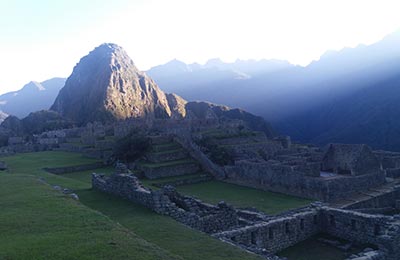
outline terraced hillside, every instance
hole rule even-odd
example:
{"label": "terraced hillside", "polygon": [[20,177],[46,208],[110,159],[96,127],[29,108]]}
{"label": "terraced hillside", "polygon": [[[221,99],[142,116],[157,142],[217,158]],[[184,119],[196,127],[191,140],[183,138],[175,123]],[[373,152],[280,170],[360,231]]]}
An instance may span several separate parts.
{"label": "terraced hillside", "polygon": [[212,176],[202,170],[198,162],[192,158],[190,156],[186,150],[169,136],[151,136],[152,144],[152,150],[145,155],[146,159],[138,163],[137,167],[143,182],[154,187],[160,187],[168,184],[177,186],[180,185],[196,183],[211,180]]}

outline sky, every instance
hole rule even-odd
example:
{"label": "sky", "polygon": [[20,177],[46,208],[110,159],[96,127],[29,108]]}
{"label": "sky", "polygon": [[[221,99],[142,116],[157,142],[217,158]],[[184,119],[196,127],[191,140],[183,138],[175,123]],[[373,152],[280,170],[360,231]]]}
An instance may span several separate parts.
{"label": "sky", "polygon": [[187,63],[199,62],[203,63],[212,58],[220,58],[224,61],[231,62],[237,59],[283,59],[298,65],[305,65],[318,58],[328,50],[339,50],[345,47],[355,47],[360,44],[370,44],[380,40],[386,35],[400,29],[399,1],[383,0],[199,0],[28,0],[0,0],[0,93],[19,89],[30,81],[42,81],[54,77],[68,77],[79,59],[101,43],[112,42],[122,46],[129,54],[139,69],[144,70],[176,58]]}

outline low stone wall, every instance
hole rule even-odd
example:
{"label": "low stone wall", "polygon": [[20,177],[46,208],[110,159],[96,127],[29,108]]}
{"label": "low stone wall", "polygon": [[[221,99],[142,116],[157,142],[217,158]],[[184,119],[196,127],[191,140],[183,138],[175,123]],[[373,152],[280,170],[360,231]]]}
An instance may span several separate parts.
{"label": "low stone wall", "polygon": [[63,143],[59,145],[59,150],[69,152],[81,153],[90,146],[85,146],[80,144],[68,143]]}
{"label": "low stone wall", "polygon": [[396,260],[400,259],[400,219],[379,215],[370,215],[352,211],[323,207],[321,217],[322,228],[323,232],[339,238],[345,239],[360,244],[371,244],[376,246],[386,254],[386,260]]}
{"label": "low stone wall", "polygon": [[142,166],[138,165],[138,167],[144,174],[146,178],[151,179],[156,179],[175,176],[189,175],[198,172],[200,169],[198,164],[194,162],[192,163],[185,163],[176,165],[157,167],[146,166]]}
{"label": "low stone wall", "polygon": [[346,259],[347,260],[385,260],[386,258],[384,252],[383,252],[379,250],[368,249],[367,247],[367,249],[360,253],[356,255],[353,255]]}
{"label": "low stone wall", "polygon": [[165,186],[175,186],[173,187],[180,186],[194,184],[205,182],[213,180],[213,177],[209,175],[202,176],[200,174],[199,177],[195,177],[187,179],[179,180],[169,182],[155,183],[151,185],[161,188]]}
{"label": "low stone wall", "polygon": [[304,173],[296,170],[297,167],[277,164],[249,162],[247,161],[241,161],[232,166],[226,166],[225,171],[227,175],[227,181],[241,185],[272,191],[279,192],[296,196],[324,201],[332,201],[349,196],[355,192],[378,186],[385,183],[385,177],[383,172],[372,174],[350,177],[342,177],[326,179],[318,177],[311,177]]}
{"label": "low stone wall", "polygon": [[396,208],[396,203],[400,198],[400,184],[399,186],[395,186],[391,188],[391,190],[381,194],[352,204],[346,207],[346,209],[357,209],[378,208]]}
{"label": "low stone wall", "polygon": [[92,188],[121,197],[142,205],[160,214],[169,216],[180,222],[198,230],[208,233],[214,233],[229,229],[238,226],[238,218],[235,209],[222,202],[215,206],[204,203],[196,199],[179,194],[174,188],[169,186],[157,191],[150,190],[143,187],[135,176],[131,174],[114,174],[110,177],[106,177],[102,175],[92,174]]}
{"label": "low stone wall", "polygon": [[75,172],[91,170],[100,168],[104,167],[104,164],[102,162],[98,162],[96,163],[87,164],[81,165],[72,166],[60,167],[48,168],[44,168],[44,170],[53,174],[57,174],[58,175]]}
{"label": "low stone wall", "polygon": [[218,238],[231,241],[232,243],[244,245],[251,248],[252,246],[261,247],[271,253],[275,253],[300,242],[320,232],[319,220],[320,216],[319,209],[308,208],[302,212],[298,212],[294,214],[284,217],[276,218],[266,222],[233,230],[220,233],[215,236]]}
{"label": "low stone wall", "polygon": [[177,151],[172,151],[153,153],[148,153],[146,156],[147,160],[154,163],[158,163],[168,161],[178,160],[182,159],[187,158],[188,155],[187,154],[184,150],[175,150]]}

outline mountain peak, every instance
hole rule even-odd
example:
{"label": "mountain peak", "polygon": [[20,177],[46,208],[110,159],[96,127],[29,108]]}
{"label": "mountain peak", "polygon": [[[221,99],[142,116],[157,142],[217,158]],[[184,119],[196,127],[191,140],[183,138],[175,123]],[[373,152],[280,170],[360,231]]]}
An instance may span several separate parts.
{"label": "mountain peak", "polygon": [[45,89],[45,87],[40,83],[35,81],[31,81],[22,88],[22,91],[44,91]]}
{"label": "mountain peak", "polygon": [[53,105],[51,109],[70,119],[82,124],[93,121],[105,121],[117,119],[136,118],[169,118],[175,113],[170,109],[167,97],[158,87],[153,80],[136,68],[133,62],[123,48],[115,44],[107,43],[97,47],[86,56],[81,59],[74,69]]}

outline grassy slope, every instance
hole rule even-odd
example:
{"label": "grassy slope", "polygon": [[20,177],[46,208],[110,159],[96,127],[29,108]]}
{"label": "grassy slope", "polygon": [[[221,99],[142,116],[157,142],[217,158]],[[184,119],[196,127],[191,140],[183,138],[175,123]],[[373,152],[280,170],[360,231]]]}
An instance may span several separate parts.
{"label": "grassy slope", "polygon": [[[38,194],[37,190],[26,193],[22,200],[32,204],[31,210],[41,212],[36,215],[26,215],[24,211],[30,211],[21,205],[15,207],[19,215],[24,216],[27,223],[34,223],[38,228],[32,230],[31,236],[25,241],[9,242],[7,246],[0,242],[0,252],[13,252],[25,247],[28,252],[32,245],[42,234],[40,228],[47,225],[47,217],[42,219],[42,215],[51,215],[53,223],[46,232],[53,238],[44,243],[36,255],[42,257],[31,257],[26,253],[21,252],[21,259],[50,258],[84,259],[83,255],[87,255],[89,259],[154,259],[152,255],[147,256],[147,248],[143,244],[147,245],[156,256],[155,259],[168,259],[171,254],[178,255],[178,259],[199,260],[208,259],[213,260],[234,259],[242,259],[255,260],[260,258],[242,251],[234,247],[221,242],[209,236],[193,230],[167,217],[159,215],[141,206],[90,189],[91,185],[89,181],[90,171],[59,176],[54,175],[41,171],[42,167],[72,165],[93,161],[74,154],[57,152],[46,153],[24,154],[11,157],[4,159],[11,168],[12,176],[32,179],[37,182],[38,177],[41,177],[53,185],[59,185],[76,190],[80,198],[80,203],[68,199],[53,190],[49,191],[49,187],[40,184],[42,188],[48,190],[50,199],[60,199],[59,204],[63,205],[67,202],[81,209],[75,211],[59,206],[46,204],[42,198],[30,197],[31,193]],[[113,236],[110,230],[104,228],[104,223],[94,222],[96,218],[102,217],[108,225],[118,227],[121,231]],[[70,225],[77,228],[71,229],[70,239],[75,241],[64,240],[59,230]],[[10,179],[11,184],[22,190],[32,185]],[[6,237],[13,232],[17,235],[24,236],[17,232],[16,226],[10,225],[9,230],[5,231]],[[44,252],[51,252],[58,251],[57,257],[43,257]],[[73,245],[82,244],[82,250],[77,249],[76,253],[68,248]],[[133,232],[156,246],[149,244],[135,236]],[[105,246],[110,241],[117,244],[112,247]],[[129,233],[132,237],[130,241],[122,232]],[[15,206],[16,198],[7,198]],[[88,208],[93,208],[104,215],[96,213]],[[1,190],[5,185],[4,181],[0,181]],[[103,234],[96,232],[96,228],[103,230]],[[3,196],[0,196],[1,207],[3,207]],[[0,180],[7,176],[0,173]],[[93,215],[84,215],[85,210]],[[91,241],[86,243],[81,241],[81,234],[83,240]],[[107,169],[100,169],[95,171],[107,171]],[[93,245],[93,251],[87,244]],[[4,213],[0,212],[1,220]],[[81,225],[88,225],[85,229]],[[6,210],[12,207],[7,205]],[[26,173],[30,176],[22,176]],[[125,251],[126,255],[120,255]],[[115,224],[120,223],[123,227]],[[41,206],[34,204],[38,202]]]}
{"label": "grassy slope", "polygon": [[107,217],[92,210],[52,189],[49,185],[40,182],[36,176],[19,174],[0,173],[0,252],[0,259],[126,259],[130,256],[134,256],[138,259],[154,260],[165,259],[180,259],[147,242],[129,230],[113,222]]}
{"label": "grassy slope", "polygon": [[220,201],[225,201],[228,203],[241,208],[254,207],[268,214],[276,214],[287,210],[304,206],[310,203],[312,201],[283,194],[264,191],[227,183],[215,181],[210,181],[191,185],[179,186],[178,191],[195,196],[206,202],[217,204]]}

